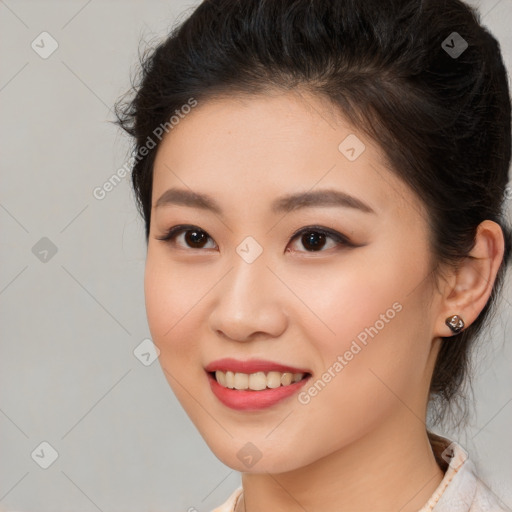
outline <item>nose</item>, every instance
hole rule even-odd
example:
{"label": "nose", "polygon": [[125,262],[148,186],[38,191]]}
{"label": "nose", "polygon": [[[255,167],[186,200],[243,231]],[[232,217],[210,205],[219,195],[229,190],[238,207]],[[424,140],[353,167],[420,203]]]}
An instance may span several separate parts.
{"label": "nose", "polygon": [[219,336],[233,341],[244,342],[260,339],[279,337],[287,327],[288,320],[285,308],[286,294],[286,288],[269,267],[262,255],[250,264],[235,254],[232,267],[216,288],[217,296],[209,318],[210,329]]}

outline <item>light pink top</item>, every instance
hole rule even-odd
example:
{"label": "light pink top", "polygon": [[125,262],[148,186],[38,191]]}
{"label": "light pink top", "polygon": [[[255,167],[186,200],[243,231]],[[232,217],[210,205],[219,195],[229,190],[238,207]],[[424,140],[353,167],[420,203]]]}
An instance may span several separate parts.
{"label": "light pink top", "polygon": [[[439,464],[444,467],[445,476],[428,501],[418,512],[505,512],[509,511],[506,504],[500,501],[499,497],[492,492],[489,487],[478,478],[474,464],[468,457],[467,452],[457,443],[435,435],[437,442],[432,444],[434,454]],[[233,492],[225,503],[216,508],[211,512],[234,512],[236,504],[242,492],[242,486]]]}

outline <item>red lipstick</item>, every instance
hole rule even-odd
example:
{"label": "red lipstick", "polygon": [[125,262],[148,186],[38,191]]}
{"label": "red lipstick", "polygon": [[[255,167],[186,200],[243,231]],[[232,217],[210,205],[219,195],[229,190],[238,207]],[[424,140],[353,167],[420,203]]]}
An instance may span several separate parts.
{"label": "red lipstick", "polygon": [[205,368],[207,372],[214,372],[217,370],[224,371],[224,372],[228,371],[244,373],[255,373],[261,371],[267,373],[271,371],[295,373],[311,373],[308,369],[294,367],[270,361],[258,359],[253,359],[244,361],[231,358],[223,358],[209,363]]}

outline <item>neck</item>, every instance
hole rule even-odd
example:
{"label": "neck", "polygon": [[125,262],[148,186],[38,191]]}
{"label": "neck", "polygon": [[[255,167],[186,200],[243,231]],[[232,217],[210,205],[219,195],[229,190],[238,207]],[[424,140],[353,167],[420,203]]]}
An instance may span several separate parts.
{"label": "neck", "polygon": [[[308,465],[289,472],[276,474],[264,473],[246,473],[242,475],[243,494],[237,505],[236,512],[261,512],[271,510],[286,510],[290,512],[332,512],[376,510],[399,510],[403,512],[416,512],[424,506],[442,480],[444,473],[436,462],[425,427],[415,416],[411,421],[411,413],[405,409],[403,417],[389,425],[385,425],[335,452]],[[396,425],[404,425],[401,429]]]}

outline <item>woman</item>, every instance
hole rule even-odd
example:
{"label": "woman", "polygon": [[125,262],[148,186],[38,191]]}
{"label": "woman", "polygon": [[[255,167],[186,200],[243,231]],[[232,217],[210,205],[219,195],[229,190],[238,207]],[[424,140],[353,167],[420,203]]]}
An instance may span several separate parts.
{"label": "woman", "polygon": [[462,446],[426,429],[427,407],[438,411],[437,422],[467,381],[470,350],[497,299],[510,253],[510,233],[503,214],[511,151],[510,96],[498,42],[480,25],[477,13],[459,0],[280,0],[205,0],[144,60],[134,99],[118,103],[119,124],[136,139],[132,182],[146,227],[147,251],[145,290],[148,323],[166,378],[183,407],[213,452],[224,463],[242,473],[242,484],[217,511],[449,511],[506,510],[506,504],[479,479],[473,463]]}

